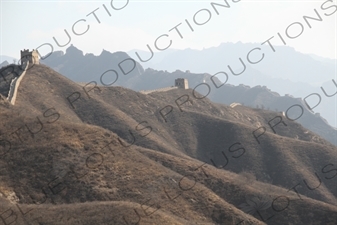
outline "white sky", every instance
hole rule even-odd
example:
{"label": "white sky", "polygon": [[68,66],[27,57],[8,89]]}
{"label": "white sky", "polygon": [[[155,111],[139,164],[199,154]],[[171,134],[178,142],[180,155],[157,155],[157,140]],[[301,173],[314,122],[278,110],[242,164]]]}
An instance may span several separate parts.
{"label": "white sky", "polygon": [[[218,7],[219,15],[217,15],[209,2],[224,4],[224,0],[203,1],[189,0],[150,0],[146,1],[138,0],[130,0],[126,7],[118,11],[114,10],[110,5],[111,1],[82,1],[78,0],[66,1],[28,1],[1,0],[1,10],[0,54],[19,58],[20,49],[34,49],[44,43],[51,43],[56,50],[65,50],[71,43],[85,52],[99,55],[103,49],[113,52],[118,51],[128,51],[134,49],[146,49],[147,44],[153,47],[155,39],[162,34],[168,34],[169,38],[163,38],[159,44],[165,45],[170,38],[172,42],[171,48],[176,49],[190,48],[195,49],[201,49],[219,45],[225,42],[250,42],[261,43],[280,32],[284,37],[287,26],[294,22],[300,22],[305,27],[302,35],[295,39],[286,38],[287,45],[293,47],[298,51],[305,53],[311,53],[324,57],[336,59],[337,12],[330,16],[325,16],[324,13],[333,13],[334,7],[323,11],[320,6],[327,0],[320,1],[288,0],[269,1],[242,0],[238,3],[228,0],[230,8]],[[193,17],[200,9],[208,9],[212,16],[208,23],[200,26],[193,23]],[[303,19],[304,15],[315,17],[315,8],[322,17],[323,22],[313,21],[311,30]],[[87,21],[78,23],[78,32],[83,31],[89,23],[89,31],[82,36],[75,36],[72,32],[72,25],[81,18]],[[53,36],[63,44],[67,41],[64,29],[68,31],[72,38],[70,44],[60,49],[53,40]],[[126,4],[128,0],[113,0],[114,7],[120,7]],[[179,28],[183,36],[182,40],[175,31],[168,31],[180,23],[182,23]],[[205,10],[197,15],[197,20],[202,21],[207,14]],[[97,8],[96,14],[101,23],[97,22],[93,15],[86,16]],[[193,33],[186,25],[185,18],[191,23],[195,30]],[[105,4],[111,14],[110,18],[101,4]],[[290,29],[291,34],[297,33],[298,26]],[[326,3],[326,7],[337,3],[335,1]],[[39,52],[46,53],[50,50],[46,47]],[[279,40],[278,44],[282,45]]]}

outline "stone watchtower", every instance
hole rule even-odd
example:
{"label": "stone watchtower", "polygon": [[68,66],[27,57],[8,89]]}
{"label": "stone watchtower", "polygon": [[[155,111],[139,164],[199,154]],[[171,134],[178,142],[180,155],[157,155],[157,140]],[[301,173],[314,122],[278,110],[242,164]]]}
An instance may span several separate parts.
{"label": "stone watchtower", "polygon": [[24,49],[23,52],[21,49],[21,56],[20,61],[21,59],[21,65],[25,63],[27,61],[29,61],[30,64],[39,64],[39,55],[38,51],[33,49],[31,52],[27,49],[28,50]]}
{"label": "stone watchtower", "polygon": [[179,88],[186,89],[190,88],[188,86],[188,81],[187,79],[179,78],[175,80],[175,86]]}

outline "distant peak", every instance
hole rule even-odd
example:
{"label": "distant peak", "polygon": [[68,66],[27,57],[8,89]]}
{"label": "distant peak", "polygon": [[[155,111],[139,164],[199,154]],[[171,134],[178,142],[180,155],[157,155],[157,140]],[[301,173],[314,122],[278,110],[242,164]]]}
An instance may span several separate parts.
{"label": "distant peak", "polygon": [[105,55],[111,55],[112,53],[104,49],[103,49],[100,55],[100,56]]}
{"label": "distant peak", "polygon": [[101,55],[100,53],[99,57],[111,57],[111,56],[115,58],[129,58],[129,56],[126,52],[120,51],[115,52],[113,53],[103,49]]}
{"label": "distant peak", "polygon": [[78,56],[79,55],[83,56],[83,51],[82,51],[77,48],[72,44],[66,49],[66,53],[68,56],[68,54],[73,56],[74,55]]}

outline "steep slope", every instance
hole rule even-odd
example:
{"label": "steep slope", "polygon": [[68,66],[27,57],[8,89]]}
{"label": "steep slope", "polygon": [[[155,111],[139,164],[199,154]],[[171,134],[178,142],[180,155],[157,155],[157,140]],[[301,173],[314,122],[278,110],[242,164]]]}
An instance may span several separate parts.
{"label": "steep slope", "polygon": [[[288,224],[333,224],[337,223],[336,163],[337,159],[336,148],[322,138],[304,128],[297,123],[286,120],[281,114],[242,106],[231,107],[214,103],[196,93],[194,98],[192,90],[175,90],[144,95],[121,87],[82,87],[43,65],[36,65],[28,71],[20,86],[16,106],[8,105],[4,99],[0,105],[0,190],[2,194],[1,213],[11,208],[18,216],[18,221],[26,220],[30,222],[35,219],[43,223],[51,223],[55,220],[70,224],[83,224],[82,220],[88,219],[88,223],[117,224],[135,224],[140,215],[142,224]],[[268,124],[275,125],[281,117],[284,122],[274,127],[276,135]],[[261,200],[257,209],[251,201],[257,197]],[[253,132],[258,136],[265,127],[266,132],[255,140]],[[20,212],[16,204],[25,212],[30,209],[35,209],[26,214]]]}

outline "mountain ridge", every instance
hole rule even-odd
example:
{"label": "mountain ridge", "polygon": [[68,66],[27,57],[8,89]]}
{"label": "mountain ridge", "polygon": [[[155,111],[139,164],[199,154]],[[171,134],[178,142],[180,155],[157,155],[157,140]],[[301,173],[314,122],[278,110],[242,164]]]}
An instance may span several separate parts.
{"label": "mountain ridge", "polygon": [[[279,113],[239,105],[234,107],[214,103],[191,89],[181,89],[143,94],[123,87],[81,86],[44,65],[33,65],[27,72],[19,88],[16,105],[7,104],[5,99],[1,101],[0,122],[0,190],[1,212],[14,212],[19,223],[25,219],[30,222],[34,219],[40,223],[55,221],[62,223],[75,224],[87,219],[87,224],[97,223],[110,224],[132,223],[140,219],[141,223],[194,224],[237,224],[242,223],[265,224],[285,224],[290,221],[299,224],[307,224],[315,221],[333,225],[337,220],[337,193],[335,187],[336,168],[333,163],[337,160],[336,147],[296,122],[288,121]],[[257,197],[267,206],[254,211],[250,199]],[[287,123],[274,126],[276,135],[271,128],[269,122],[281,118]],[[23,214],[14,209],[19,207],[29,214]],[[265,202],[259,196],[272,199]],[[316,173],[320,179],[318,187]]]}
{"label": "mountain ridge", "polygon": [[[100,57],[91,55],[87,60],[82,60],[82,65],[90,64],[93,68],[88,69],[85,65],[83,69],[74,69],[82,66],[76,60],[71,63],[68,59],[64,59],[60,56],[53,58],[53,54],[43,62],[47,65],[55,69],[75,81],[83,83],[94,82],[101,84],[127,87],[137,91],[144,90],[148,90],[169,87],[173,84],[172,79],[181,76],[184,78],[189,79],[190,87],[195,87],[200,84],[205,80],[209,80],[210,85],[214,82],[219,86],[224,82],[237,85],[241,84],[248,85],[252,87],[260,85],[265,86],[281,95],[290,95],[304,98],[313,93],[318,93],[323,98],[319,105],[313,109],[328,121],[331,126],[337,127],[335,116],[336,112],[332,111],[330,105],[337,105],[337,100],[336,95],[332,97],[326,97],[317,85],[312,84],[316,82],[330,92],[334,94],[334,83],[330,81],[334,78],[334,65],[327,66],[320,61],[316,61],[311,56],[298,53],[288,47],[277,47],[275,53],[269,57],[268,62],[263,61],[258,65],[246,65],[246,69],[243,75],[237,76],[232,76],[231,73],[226,71],[223,63],[213,62],[219,64],[221,68],[209,66],[200,73],[193,72],[193,65],[203,66],[212,65],[212,62],[197,62],[193,63],[182,56],[179,51],[172,51],[165,53],[165,57],[171,54],[178,54],[180,57],[173,57],[172,60],[165,60],[171,63],[178,61],[174,68],[174,72],[169,72],[162,66],[161,70],[149,69],[144,70],[140,63],[129,60],[129,65],[123,63],[119,66],[124,67],[127,72],[132,69],[126,76],[117,65],[127,58],[133,58],[127,55],[113,57],[112,53],[104,62],[98,62]],[[233,53],[237,52],[236,54],[239,59],[240,52],[253,46],[253,44],[240,44],[224,44],[213,50],[217,53],[225,51],[221,48],[230,48]],[[278,73],[282,72],[276,68],[269,68],[263,70],[269,65],[282,66],[282,70],[291,70],[291,73],[283,72],[288,76],[274,75],[275,71]],[[297,74],[303,74],[301,79],[294,80],[296,71],[300,71],[305,63],[317,69],[306,68],[306,72],[302,71]],[[235,57],[231,54],[227,56],[223,60],[230,64],[226,59],[235,60]],[[209,57],[201,55],[201,59],[206,58],[210,61],[214,58],[211,53]],[[309,82],[307,78],[302,77],[315,76],[315,81]],[[316,76],[316,74],[325,74],[326,79],[322,80],[321,76]],[[282,58],[287,59],[282,65],[276,62],[282,62]],[[179,69],[179,64],[184,64],[185,66]],[[191,63],[190,67],[186,66],[186,62]],[[71,65],[71,69],[67,73],[67,69]],[[211,96],[212,101],[217,97]],[[165,78],[164,74],[171,78]],[[213,76],[213,82],[209,79]],[[235,95],[232,102],[235,102]],[[194,57],[194,54],[188,57]],[[311,70],[310,74],[307,70]],[[63,68],[61,72],[60,67]],[[135,65],[134,69],[131,68]]]}

